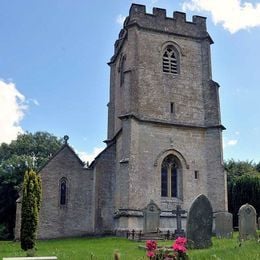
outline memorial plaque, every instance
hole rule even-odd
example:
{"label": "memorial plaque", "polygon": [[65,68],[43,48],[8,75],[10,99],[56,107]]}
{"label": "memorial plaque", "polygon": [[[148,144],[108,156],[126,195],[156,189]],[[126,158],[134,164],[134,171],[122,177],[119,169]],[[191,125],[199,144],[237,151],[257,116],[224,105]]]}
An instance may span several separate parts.
{"label": "memorial plaque", "polygon": [[155,232],[157,232],[159,228],[160,224],[160,215],[161,211],[159,207],[151,200],[149,204],[147,206],[143,211],[144,217],[144,233]]}

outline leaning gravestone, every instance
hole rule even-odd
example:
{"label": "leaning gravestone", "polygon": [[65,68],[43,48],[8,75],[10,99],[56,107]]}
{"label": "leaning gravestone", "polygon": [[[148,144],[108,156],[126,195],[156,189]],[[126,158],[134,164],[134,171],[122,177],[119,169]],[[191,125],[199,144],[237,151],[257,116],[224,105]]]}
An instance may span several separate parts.
{"label": "leaning gravestone", "polygon": [[221,238],[232,238],[233,232],[233,216],[231,213],[227,212],[217,212],[219,213],[215,213],[215,229],[216,237]]}
{"label": "leaning gravestone", "polygon": [[151,200],[149,204],[147,206],[143,211],[144,217],[144,233],[155,232],[157,232],[160,225],[160,215],[161,211],[159,207]]}
{"label": "leaning gravestone", "polygon": [[240,240],[244,240],[248,239],[257,238],[257,232],[256,215],[256,211],[254,207],[252,205],[248,204],[245,204],[241,206],[238,213],[239,219],[239,238]]}
{"label": "leaning gravestone", "polygon": [[189,248],[209,248],[212,244],[211,238],[212,234],[213,217],[213,213],[211,203],[205,195],[201,194],[194,200],[188,213],[187,222],[187,228],[186,228],[188,243]]}

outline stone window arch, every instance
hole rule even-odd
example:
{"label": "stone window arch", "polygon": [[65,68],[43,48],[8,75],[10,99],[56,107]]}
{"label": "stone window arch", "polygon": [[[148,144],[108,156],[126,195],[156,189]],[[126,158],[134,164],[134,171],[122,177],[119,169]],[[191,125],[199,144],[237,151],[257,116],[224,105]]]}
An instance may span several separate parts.
{"label": "stone window arch", "polygon": [[59,197],[60,197],[59,201],[61,206],[63,206],[67,204],[68,198],[68,182],[66,178],[64,177],[60,179],[59,191],[60,195]]}
{"label": "stone window arch", "polygon": [[124,75],[125,67],[126,55],[124,55],[122,54],[120,58],[118,71],[119,73],[120,82],[120,86],[122,86],[124,83]]}
{"label": "stone window arch", "polygon": [[161,195],[162,197],[175,198],[181,198],[182,196],[182,169],[181,164],[178,158],[172,154],[170,154],[166,156],[162,162],[161,167]]}
{"label": "stone window arch", "polygon": [[179,53],[176,48],[172,45],[168,45],[164,48],[163,52],[162,61],[163,72],[175,75],[178,75],[180,70]]}

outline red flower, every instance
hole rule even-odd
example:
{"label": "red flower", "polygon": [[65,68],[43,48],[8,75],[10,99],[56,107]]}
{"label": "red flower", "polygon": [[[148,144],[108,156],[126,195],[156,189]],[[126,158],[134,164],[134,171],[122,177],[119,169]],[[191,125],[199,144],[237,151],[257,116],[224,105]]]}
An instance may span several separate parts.
{"label": "red flower", "polygon": [[173,245],[173,249],[178,252],[183,253],[185,253],[187,250],[184,245],[174,243],[176,244]]}
{"label": "red flower", "polygon": [[157,247],[157,242],[153,240],[147,240],[146,242],[146,246],[147,250],[151,251],[156,249]]}
{"label": "red flower", "polygon": [[155,256],[155,253],[152,251],[147,251],[147,257],[149,257],[150,258]]}
{"label": "red flower", "polygon": [[179,237],[175,240],[175,244],[174,242],[173,247],[174,251],[176,251],[180,253],[186,253],[187,249],[186,248],[187,239],[184,237]]}
{"label": "red flower", "polygon": [[178,237],[175,241],[175,243],[185,245],[187,243],[187,239],[184,237]]}

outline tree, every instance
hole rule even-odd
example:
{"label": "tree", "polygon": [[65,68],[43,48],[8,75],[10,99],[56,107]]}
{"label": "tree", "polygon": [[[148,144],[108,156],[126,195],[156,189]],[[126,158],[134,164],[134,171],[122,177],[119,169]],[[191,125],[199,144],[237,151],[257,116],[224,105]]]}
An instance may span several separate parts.
{"label": "tree", "polygon": [[227,172],[228,190],[228,206],[229,210],[233,215],[233,220],[234,226],[238,226],[238,218],[237,214],[239,209],[243,204],[248,203],[254,206],[257,212],[260,212],[260,203],[259,199],[260,195],[260,173],[259,171],[260,167],[260,163],[256,164],[251,161],[238,161],[230,160],[227,162],[225,162],[225,168]]}
{"label": "tree", "polygon": [[19,196],[18,193],[21,188],[21,184],[24,178],[24,174],[29,168],[38,171],[50,157],[53,154],[62,146],[62,140],[51,134],[46,132],[37,132],[33,134],[31,133],[20,134],[17,139],[9,144],[4,143],[0,145],[0,228],[0,238],[13,238],[13,231],[15,223],[16,201]]}
{"label": "tree", "polygon": [[235,213],[234,220],[234,224],[237,224],[238,219],[237,218],[237,214],[239,210],[239,209],[243,204],[248,203],[252,205],[256,210],[256,212],[260,212],[260,200],[259,202],[260,195],[260,175],[258,176],[243,175],[237,179],[232,188],[232,199],[231,204],[232,202],[233,212]]}
{"label": "tree", "polygon": [[39,176],[32,170],[25,172],[23,187],[22,205],[21,214],[21,248],[26,251],[29,249],[33,249],[35,246],[36,235],[38,223],[40,206],[41,200],[41,181]]}
{"label": "tree", "polygon": [[226,172],[227,170],[227,176],[229,184],[231,182],[232,182],[237,178],[246,174],[249,175],[254,175],[258,174],[257,167],[258,166],[251,161],[236,161],[233,159],[230,160],[225,162],[224,165]]}

